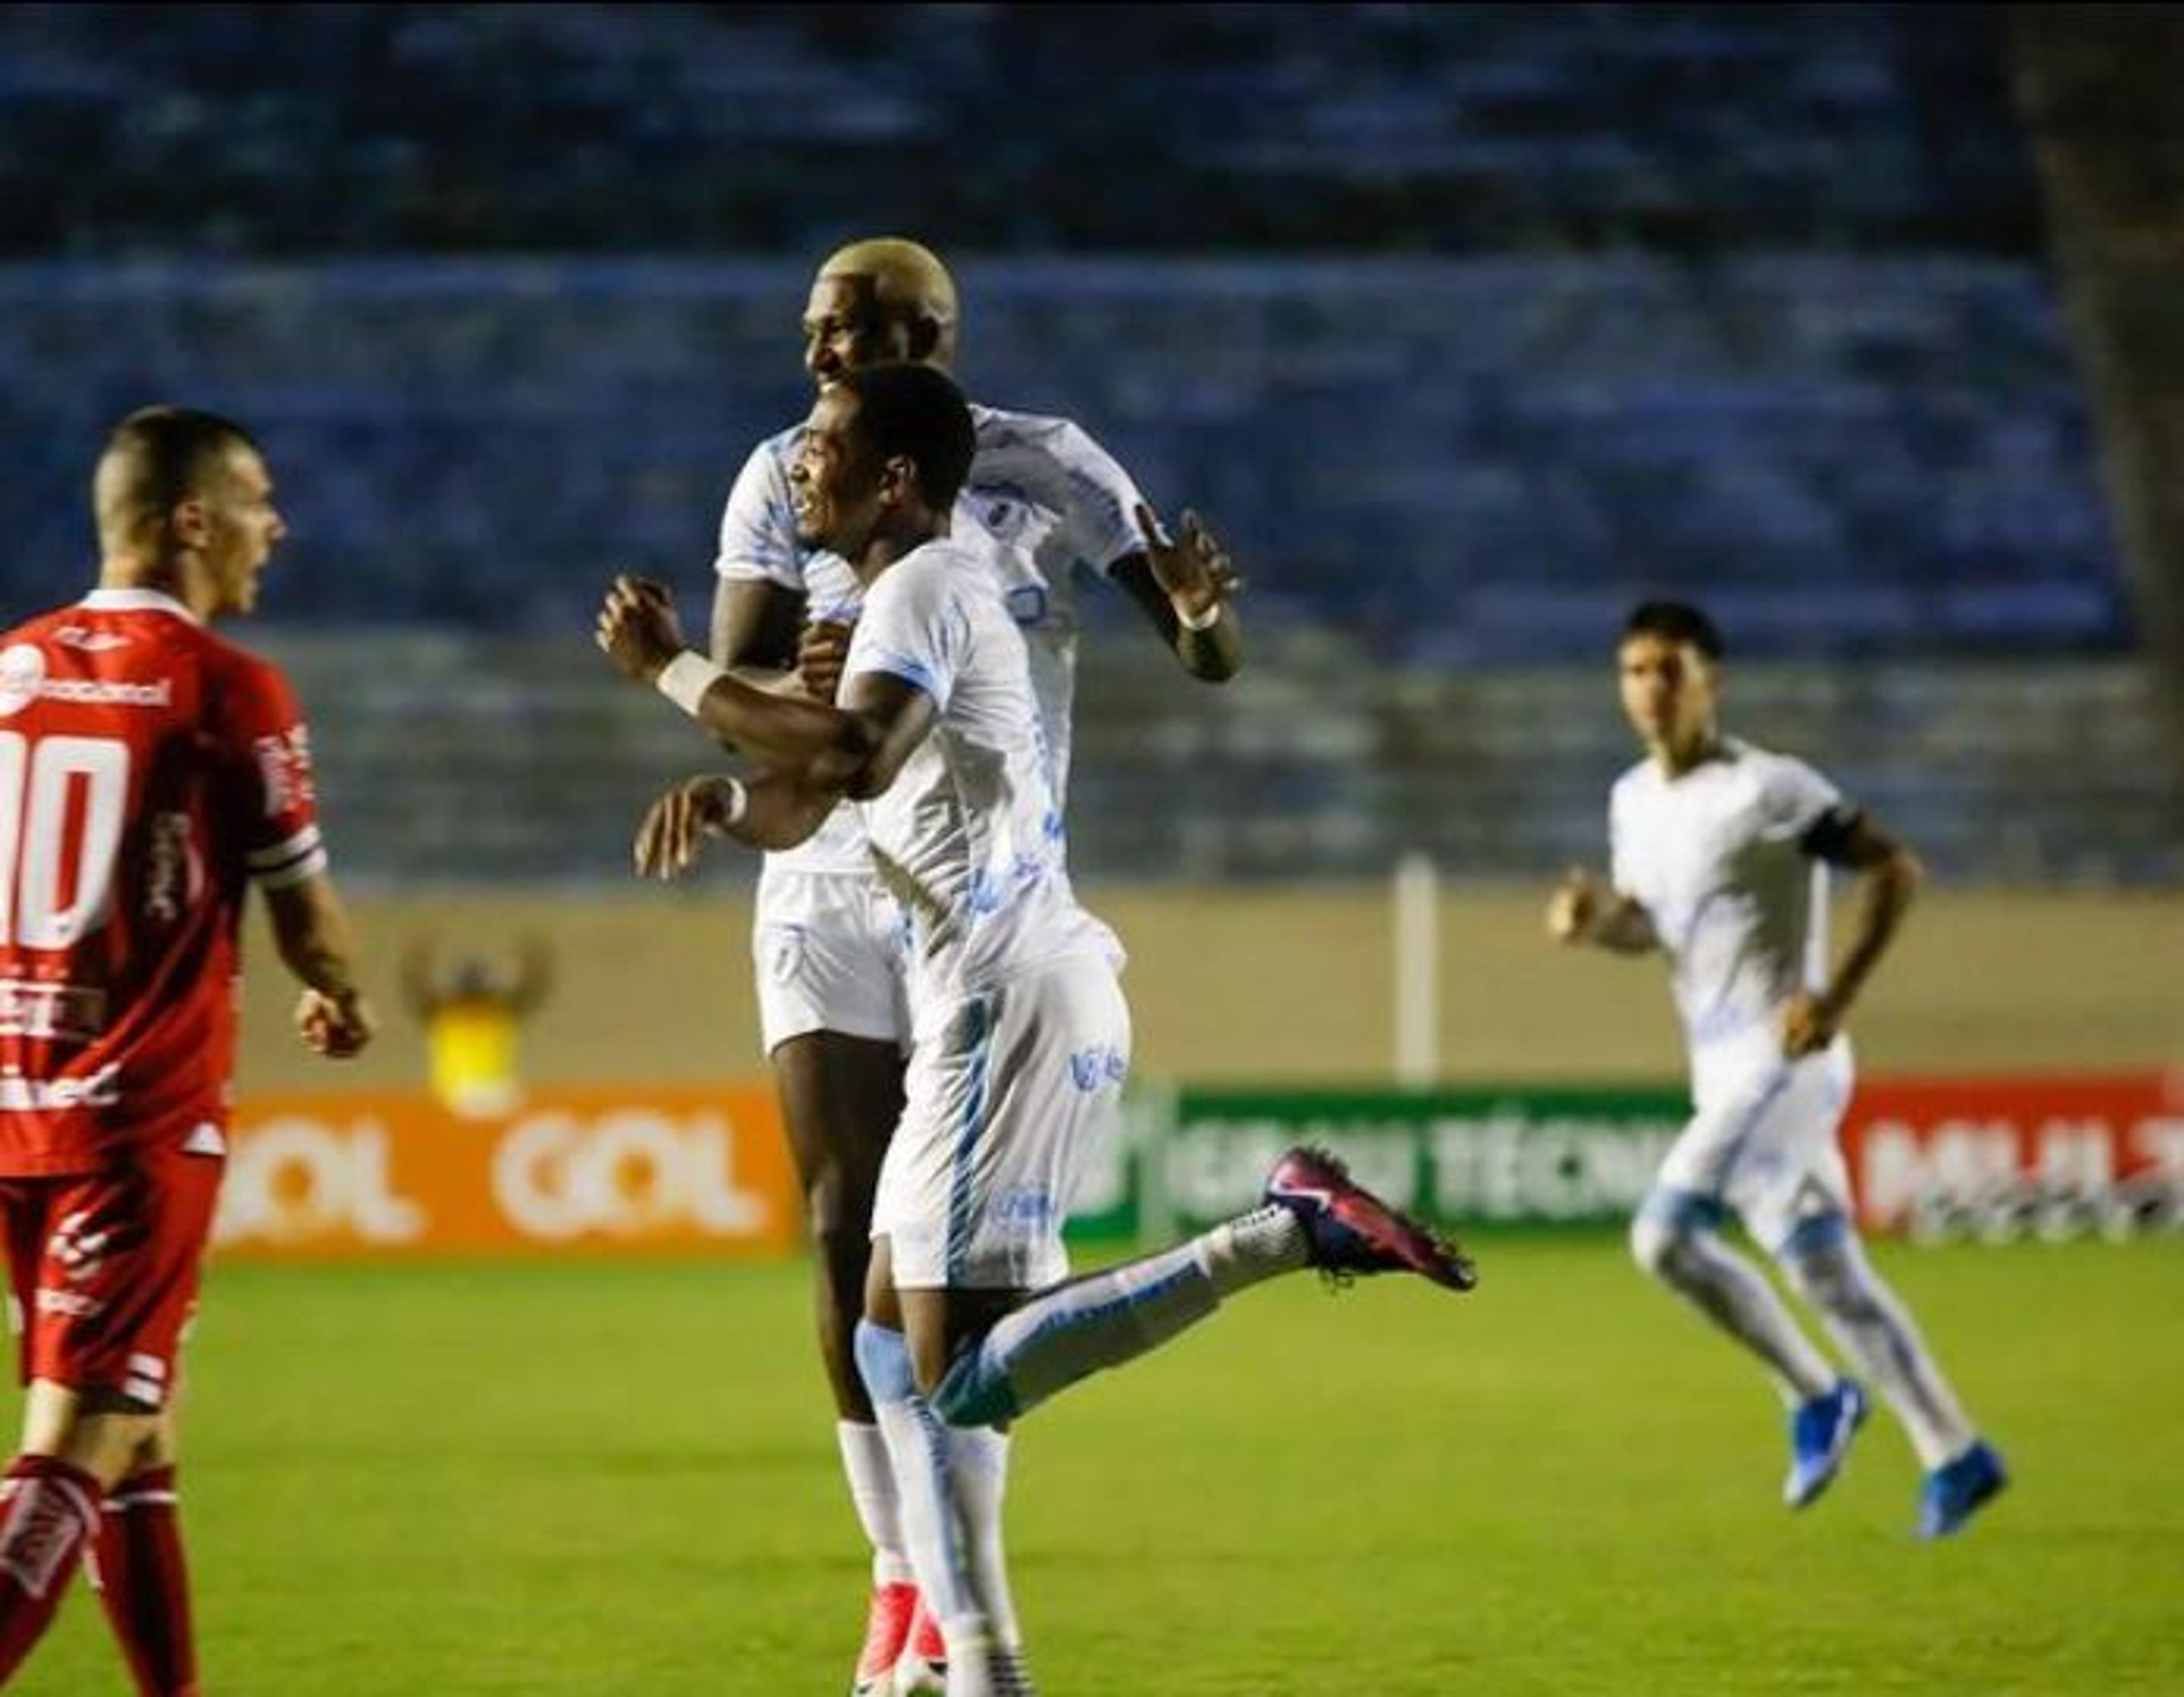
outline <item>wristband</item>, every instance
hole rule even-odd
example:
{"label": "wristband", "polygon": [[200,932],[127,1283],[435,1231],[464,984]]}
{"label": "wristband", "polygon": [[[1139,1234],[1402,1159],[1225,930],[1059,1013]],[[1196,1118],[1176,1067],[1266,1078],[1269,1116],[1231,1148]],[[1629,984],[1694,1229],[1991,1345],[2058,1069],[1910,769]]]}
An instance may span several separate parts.
{"label": "wristband", "polygon": [[1224,604],[1217,599],[1195,616],[1177,612],[1178,625],[1183,630],[1196,633],[1201,633],[1209,630],[1218,621],[1223,613]]}
{"label": "wristband", "polygon": [[661,670],[655,680],[656,689],[692,717],[699,716],[703,698],[713,684],[727,676],[723,670],[694,651],[683,649]]}
{"label": "wristband", "polygon": [[749,795],[747,787],[742,781],[733,776],[728,776],[719,780],[727,787],[728,795],[725,809],[723,824],[725,828],[733,828],[741,821],[748,810]]}

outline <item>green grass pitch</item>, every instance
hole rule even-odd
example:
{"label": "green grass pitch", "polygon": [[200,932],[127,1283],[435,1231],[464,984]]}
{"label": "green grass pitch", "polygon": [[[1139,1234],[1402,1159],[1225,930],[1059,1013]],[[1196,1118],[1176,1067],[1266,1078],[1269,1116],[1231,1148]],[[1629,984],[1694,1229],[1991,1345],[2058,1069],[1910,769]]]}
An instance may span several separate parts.
{"label": "green grass pitch", "polygon": [[[1778,1506],[1781,1422],[1758,1372],[1630,1267],[1612,1237],[1500,1236],[1479,1242],[1483,1288],[1468,1299],[1390,1280],[1330,1296],[1306,1277],[1249,1294],[1159,1356],[1080,1387],[1019,1427],[1010,1522],[1017,1590],[1048,1697],[1274,1697],[1285,1694],[1515,1697],[2184,1693],[2184,1244],[1880,1249],[1878,1255],[2016,1471],[2016,1485],[1964,1538],[1933,1548],[1909,1538],[1916,1468],[1893,1421],[1877,1413],[1832,1494],[1800,1517]],[[192,1354],[184,1488],[208,1692],[214,1697],[705,1697],[839,1693],[859,1626],[865,1578],[809,1341],[803,1267],[560,1266],[215,1270]],[[127,1689],[93,1600],[80,1588],[14,1688],[26,1697],[95,1697]]]}

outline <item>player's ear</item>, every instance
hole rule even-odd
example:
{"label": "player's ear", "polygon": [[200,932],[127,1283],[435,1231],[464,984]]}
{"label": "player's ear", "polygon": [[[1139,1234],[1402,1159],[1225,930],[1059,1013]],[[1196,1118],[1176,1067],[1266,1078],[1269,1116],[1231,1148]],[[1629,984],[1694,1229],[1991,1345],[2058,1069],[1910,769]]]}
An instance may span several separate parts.
{"label": "player's ear", "polygon": [[209,504],[202,496],[190,495],[176,504],[168,513],[168,531],[176,543],[187,547],[200,547],[209,539],[210,529]]}
{"label": "player's ear", "polygon": [[936,318],[919,313],[907,319],[907,358],[912,363],[928,363],[933,359],[939,348],[943,331],[941,324]]}
{"label": "player's ear", "polygon": [[919,486],[915,462],[907,455],[889,457],[882,462],[878,487],[882,499],[889,505],[899,505],[916,495]]}

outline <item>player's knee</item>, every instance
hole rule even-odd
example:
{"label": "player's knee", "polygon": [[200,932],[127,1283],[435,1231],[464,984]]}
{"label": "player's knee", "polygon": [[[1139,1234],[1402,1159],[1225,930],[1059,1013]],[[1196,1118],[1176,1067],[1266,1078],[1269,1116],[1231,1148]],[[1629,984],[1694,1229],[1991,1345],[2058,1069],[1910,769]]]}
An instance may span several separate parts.
{"label": "player's knee", "polygon": [[1803,1299],[1822,1310],[1840,1315],[1852,1313],[1867,1304],[1869,1281],[1855,1240],[1849,1234],[1844,1222],[1831,1219],[1802,1225],[1779,1249],[1775,1259],[1793,1287]]}
{"label": "player's knee", "polygon": [[1674,1282],[1680,1262],[1688,1247],[1691,1228],[1652,1213],[1642,1213],[1633,1221],[1629,1236],[1629,1249],[1635,1264],[1648,1276],[1666,1282]]}

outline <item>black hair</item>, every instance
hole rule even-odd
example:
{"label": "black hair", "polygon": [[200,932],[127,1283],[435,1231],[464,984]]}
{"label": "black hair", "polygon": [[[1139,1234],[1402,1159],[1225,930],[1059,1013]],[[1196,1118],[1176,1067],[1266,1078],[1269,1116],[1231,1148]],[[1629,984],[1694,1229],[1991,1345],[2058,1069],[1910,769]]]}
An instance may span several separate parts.
{"label": "black hair", "polygon": [[947,511],[967,480],[976,450],[975,429],[966,398],[951,379],[933,366],[889,361],[844,372],[837,383],[859,402],[853,432],[859,446],[882,460],[899,456],[909,458],[916,466],[923,498],[935,510]]}
{"label": "black hair", "polygon": [[1693,604],[1669,600],[1649,600],[1636,606],[1624,620],[1622,640],[1648,635],[1679,644],[1690,644],[1710,662],[1720,660],[1725,649],[1718,627],[1706,614]]}

